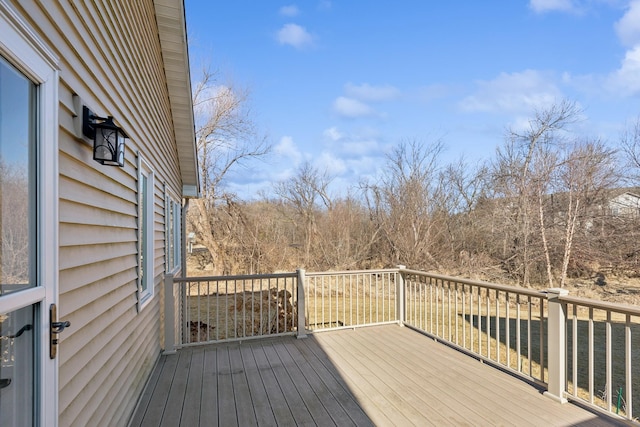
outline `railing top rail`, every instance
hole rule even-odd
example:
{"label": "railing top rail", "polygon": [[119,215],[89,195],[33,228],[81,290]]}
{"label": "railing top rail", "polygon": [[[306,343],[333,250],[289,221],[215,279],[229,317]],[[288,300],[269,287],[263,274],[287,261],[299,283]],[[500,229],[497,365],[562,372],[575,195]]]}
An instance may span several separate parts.
{"label": "railing top rail", "polygon": [[635,316],[640,316],[640,307],[630,305],[597,300],[581,297],[566,295],[562,295],[558,297],[559,302],[574,304],[579,306],[583,306],[596,309],[600,309],[613,312]]}
{"label": "railing top rail", "polygon": [[285,272],[283,273],[259,274],[254,274],[223,276],[200,276],[180,278],[174,278],[174,282],[184,282],[207,281],[222,281],[245,280],[265,279],[284,278],[296,278],[298,274],[297,272]]}
{"label": "railing top rail", "polygon": [[359,270],[350,270],[336,271],[314,272],[308,272],[310,271],[305,272],[305,276],[309,277],[310,276],[326,276],[339,275],[362,274],[374,274],[391,273],[395,273],[399,271],[397,268],[392,268],[388,269],[381,269]]}
{"label": "railing top rail", "polygon": [[482,287],[495,290],[540,298],[546,298],[546,293],[543,291],[524,288],[509,285],[505,285],[463,278],[438,274],[415,270],[405,269],[399,269],[402,273],[433,278],[441,280],[459,283],[474,286]]}

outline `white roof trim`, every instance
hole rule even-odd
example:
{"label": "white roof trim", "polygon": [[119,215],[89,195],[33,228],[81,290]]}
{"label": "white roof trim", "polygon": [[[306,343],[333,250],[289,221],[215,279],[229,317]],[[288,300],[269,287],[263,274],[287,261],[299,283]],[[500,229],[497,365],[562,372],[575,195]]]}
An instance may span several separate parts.
{"label": "white roof trim", "polygon": [[166,76],[180,169],[183,186],[183,197],[198,197],[200,192],[199,173],[195,133],[189,63],[184,0],[154,0],[155,9],[164,66],[164,71]]}

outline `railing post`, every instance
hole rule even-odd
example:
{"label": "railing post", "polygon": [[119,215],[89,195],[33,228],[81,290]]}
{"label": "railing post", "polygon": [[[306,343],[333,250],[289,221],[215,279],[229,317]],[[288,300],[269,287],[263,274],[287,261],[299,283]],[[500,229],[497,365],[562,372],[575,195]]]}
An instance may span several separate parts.
{"label": "railing post", "polygon": [[173,274],[166,274],[164,278],[164,292],[165,296],[164,303],[164,354],[171,354],[176,352],[175,339],[175,320],[176,316],[175,309]]}
{"label": "railing post", "polygon": [[298,269],[297,272],[297,333],[296,337],[299,339],[306,338],[305,304],[305,288],[304,284],[305,278],[305,269]]}
{"label": "railing post", "polygon": [[557,288],[547,289],[548,307],[548,338],[547,353],[548,367],[548,387],[545,395],[561,403],[568,402],[564,395],[566,384],[566,368],[567,364],[566,355],[566,313],[567,307],[566,303],[559,301],[559,297],[568,295],[568,290]]}
{"label": "railing post", "polygon": [[405,318],[405,293],[404,274],[403,270],[407,267],[403,265],[397,265],[398,273],[396,283],[397,288],[396,293],[396,309],[398,320],[400,326],[404,326]]}

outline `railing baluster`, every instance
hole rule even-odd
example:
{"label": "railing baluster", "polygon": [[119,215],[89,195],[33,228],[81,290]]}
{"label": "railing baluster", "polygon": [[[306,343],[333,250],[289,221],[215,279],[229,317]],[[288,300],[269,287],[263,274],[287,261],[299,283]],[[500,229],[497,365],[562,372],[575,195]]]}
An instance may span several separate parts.
{"label": "railing baluster", "polygon": [[475,331],[474,322],[474,317],[473,310],[474,306],[473,293],[474,287],[470,287],[469,297],[470,319],[470,347],[471,351],[473,351],[475,346],[473,345],[475,344],[474,337],[474,329]]}
{"label": "railing baluster", "polygon": [[544,373],[545,371],[545,363],[544,342],[545,344],[544,337],[544,321],[543,323],[544,315],[544,300],[541,298],[539,298],[539,305],[540,309],[539,318],[539,338],[540,368],[541,372],[540,374],[540,378],[544,383],[545,379]]}
{"label": "railing baluster", "polygon": [[207,323],[208,327],[207,328],[207,341],[211,340],[210,334],[211,326],[210,299],[210,281],[206,281],[207,293],[207,319],[208,319]]}
{"label": "railing baluster", "polygon": [[522,373],[522,358],[521,353],[522,355],[521,342],[521,309],[520,294],[516,294],[516,342],[517,364],[517,371]]}
{"label": "railing baluster", "polygon": [[346,305],[346,299],[347,301],[346,294],[346,283],[345,276],[344,273],[341,277],[342,289],[342,297],[343,307],[342,316],[344,319],[344,324],[346,321],[346,312],[347,314]]}
{"label": "railing baluster", "polygon": [[459,344],[459,335],[458,314],[458,284],[456,281],[454,290],[455,298],[454,296],[455,306],[455,310],[454,314],[455,318],[455,342],[458,346]]}
{"label": "railing baluster", "polygon": [[446,280],[445,282],[444,278],[441,282],[441,310],[442,320],[441,318],[442,328],[441,337],[444,338],[446,337],[445,329],[446,325],[446,314],[445,310],[446,306],[445,287]]}
{"label": "railing baluster", "polygon": [[607,410],[611,413],[612,405],[612,392],[613,388],[612,381],[612,368],[611,345],[611,337],[612,333],[611,328],[611,311],[607,310],[606,316],[605,331],[605,346],[606,380],[606,400]]}
{"label": "railing baluster", "polygon": [[626,415],[628,419],[633,420],[633,389],[632,366],[632,351],[631,328],[631,314],[626,314],[625,329],[625,374],[626,382],[625,380],[626,403]]}
{"label": "railing baluster", "polygon": [[358,284],[358,276],[357,273],[355,277],[356,281],[356,324],[359,324],[359,315],[360,309]]}
{"label": "railing baluster", "polygon": [[451,314],[451,282],[447,280],[447,303],[448,325],[448,341],[452,341],[452,324],[451,319],[452,321]]}
{"label": "railing baluster", "polygon": [[478,287],[477,315],[478,321],[478,328],[477,332],[478,338],[478,354],[482,355],[482,310],[481,312],[482,304],[482,291],[480,287]]}
{"label": "railing baluster", "polygon": [[511,368],[511,347],[510,336],[511,338],[510,329],[510,308],[511,296],[509,292],[506,292],[505,299],[506,299],[505,318],[505,331],[506,353],[506,363],[507,367]]}
{"label": "railing baluster", "polygon": [[[321,324],[324,325],[326,324],[325,309],[325,280],[325,276],[322,276],[320,290],[321,288],[321,314],[322,312]],[[329,293],[329,298],[330,296],[330,291]]]}
{"label": "railing baluster", "polygon": [[435,315],[437,309],[437,305],[434,301],[434,293],[437,297],[437,290],[435,287],[437,283],[435,279],[429,277],[428,282],[429,297],[428,295],[429,303],[429,331],[431,334],[435,334],[436,328],[437,319],[437,315]]}
{"label": "railing baluster", "polygon": [[491,360],[491,314],[490,293],[489,289],[485,289],[486,301],[486,328],[487,358]]}
{"label": "railing baluster", "polygon": [[466,323],[466,307],[465,303],[466,299],[465,294],[466,290],[466,285],[462,283],[462,291],[461,295],[462,305],[462,321],[461,319],[462,327],[462,331],[463,347],[468,349],[467,344]]}
{"label": "railing baluster", "polygon": [[572,328],[572,370],[573,392],[573,396],[576,397],[578,396],[578,324],[577,307],[575,303],[572,306],[573,311]]}
{"label": "railing baluster", "polygon": [[[353,276],[349,274],[349,290],[350,310],[350,325],[354,325],[353,318],[353,314],[354,310],[353,309],[353,282],[352,280]],[[357,300],[357,294],[356,296],[356,302]],[[357,304],[356,306],[356,311],[357,309]]]}
{"label": "railing baluster", "polygon": [[436,330],[435,335],[439,335],[439,324],[440,326],[439,313],[440,309],[439,308],[439,294],[440,296],[439,285],[440,282],[437,278],[435,281],[434,291],[435,295],[435,332]]}
{"label": "railing baluster", "polygon": [[532,350],[531,343],[532,345],[531,334],[531,328],[532,306],[532,301],[531,296],[528,296],[528,306],[527,329],[527,354],[529,369],[528,375],[532,378],[532,357],[531,359],[532,354]]}
{"label": "railing baluster", "polygon": [[375,293],[376,319],[376,323],[379,323],[379,307],[378,288],[378,277],[376,274],[375,279]]}
{"label": "railing baluster", "polygon": [[296,278],[297,314],[298,312],[297,321],[297,338],[302,338],[306,337],[307,328],[306,327],[305,316],[306,310],[307,300],[305,296],[305,285],[306,277],[304,269],[298,269]]}
{"label": "railing baluster", "polygon": [[588,367],[589,385],[589,403],[594,404],[594,330],[593,313],[593,309],[591,306],[589,309],[588,338],[588,361],[589,369]]}
{"label": "railing baluster", "polygon": [[499,313],[500,309],[499,311],[500,306],[499,301],[499,291],[497,290],[495,291],[496,301],[496,311],[494,319],[495,319],[496,339],[495,338],[496,344],[496,360],[499,364],[500,362],[500,354],[501,356],[500,347],[500,334]]}

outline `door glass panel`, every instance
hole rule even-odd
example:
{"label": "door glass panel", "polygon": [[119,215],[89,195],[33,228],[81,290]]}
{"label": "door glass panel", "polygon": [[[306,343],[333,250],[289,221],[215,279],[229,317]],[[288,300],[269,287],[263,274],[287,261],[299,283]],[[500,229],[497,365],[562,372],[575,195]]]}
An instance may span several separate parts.
{"label": "door glass panel", "polygon": [[[37,86],[0,56],[0,275],[0,298],[36,285],[36,211],[35,148],[37,130],[36,109],[37,102],[36,97]],[[36,332],[38,332],[36,317],[40,311],[36,304],[21,308],[8,308],[6,313],[0,312],[0,426],[30,426],[38,422],[34,415],[35,402],[40,390],[34,381]]]}
{"label": "door glass panel", "polygon": [[0,57],[0,228],[1,240],[0,251],[0,295],[35,286],[35,281],[30,279],[33,247],[34,202],[33,180],[30,175],[32,157],[31,148],[35,139],[35,85]]}
{"label": "door glass panel", "polygon": [[33,425],[33,401],[34,395],[33,391],[34,353],[34,327],[35,323],[33,306],[29,306],[6,314],[0,313],[0,425],[13,426]]}

